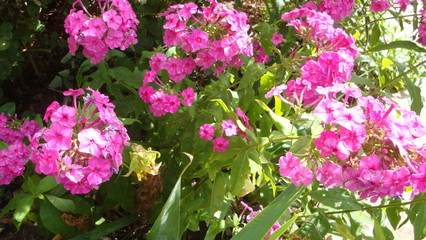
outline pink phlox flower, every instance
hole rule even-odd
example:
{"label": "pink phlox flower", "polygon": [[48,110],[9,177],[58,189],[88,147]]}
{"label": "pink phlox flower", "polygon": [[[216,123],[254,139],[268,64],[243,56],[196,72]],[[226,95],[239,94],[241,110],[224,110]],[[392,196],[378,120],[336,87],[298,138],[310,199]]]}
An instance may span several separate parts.
{"label": "pink phlox flower", "polygon": [[241,110],[242,109],[237,107],[236,110],[237,115],[240,119],[245,125],[248,125],[249,121],[249,119],[245,113]]}
{"label": "pink phlox flower", "polygon": [[[263,206],[261,204],[260,207],[261,210],[255,211],[245,203],[243,201],[239,202],[244,206],[244,210],[242,211],[240,215],[240,220],[247,209],[251,212],[246,216],[246,219],[247,223],[249,222],[263,210]],[[277,220],[265,236],[265,238],[266,238],[276,231],[276,230],[280,228],[281,226]]]}
{"label": "pink phlox flower", "polygon": [[108,144],[108,142],[102,134],[100,130],[92,128],[87,128],[89,129],[84,129],[79,132],[78,135],[79,146],[78,151],[80,152],[87,153],[91,154],[96,157],[100,157],[102,155],[102,151]]}
{"label": "pink phlox flower", "polygon": [[371,0],[370,11],[375,12],[380,12],[384,11],[390,7],[390,3],[386,0]]}
{"label": "pink phlox flower", "polygon": [[87,28],[83,33],[84,36],[95,36],[101,40],[108,29],[108,28],[105,23],[101,18],[93,18],[95,19],[90,19],[85,22]]}
{"label": "pink phlox flower", "polygon": [[157,72],[156,72],[153,70],[145,72],[144,76],[143,83],[144,86],[151,82],[155,82],[155,80],[157,76]]}
{"label": "pink phlox flower", "polygon": [[71,191],[71,194],[86,194],[90,192],[93,188],[97,188],[98,187],[94,187],[88,183],[87,179],[81,179],[83,180],[76,183],[74,182],[69,180],[64,182],[64,188]]}
{"label": "pink phlox flower", "polygon": [[[66,96],[73,96],[77,97],[84,94],[84,90],[80,88],[81,89],[70,89],[66,91],[64,91],[63,95]],[[53,101],[52,105],[54,103]]]}
{"label": "pink phlox flower", "polygon": [[198,12],[198,7],[195,3],[191,2],[189,3],[183,4],[180,10],[178,11],[178,15],[184,19],[189,19],[195,14]]}
{"label": "pink phlox flower", "polygon": [[195,100],[194,89],[190,87],[184,89],[181,94],[184,99],[182,103],[183,105],[187,106],[191,106],[193,101]]}
{"label": "pink phlox flower", "polygon": [[44,136],[43,136],[46,141],[49,148],[53,148],[59,150],[68,150],[71,146],[71,138],[73,130],[71,127],[65,126],[57,122],[53,122],[48,129],[44,131]]}
{"label": "pink phlox flower", "polygon": [[209,54],[209,50],[202,50],[197,53],[195,61],[197,65],[201,67],[200,70],[203,71],[209,68],[214,64],[216,60],[213,56]]}
{"label": "pink phlox flower", "polygon": [[390,126],[390,130],[386,135],[399,150],[401,155],[405,156],[406,154],[407,156],[407,151],[405,148],[408,146],[413,145],[413,137],[408,126],[403,125],[396,123],[391,123]]}
{"label": "pink phlox flower", "polygon": [[359,150],[364,142],[365,141],[366,133],[365,128],[361,125],[351,125],[351,126],[350,130],[344,127],[340,127],[339,132],[340,136],[340,140],[344,142],[349,150],[353,152]]}
{"label": "pink phlox flower", "polygon": [[388,170],[384,171],[382,179],[381,178],[382,185],[380,190],[388,195],[393,196],[400,196],[403,194],[405,187],[410,185],[409,179],[411,175],[410,174],[409,170],[405,167],[401,167],[396,170]]}
{"label": "pink phlox flower", "polygon": [[340,160],[346,159],[350,154],[350,152],[348,148],[344,142],[340,140],[338,134],[334,132],[326,130],[324,130],[321,134],[319,138],[315,139],[314,143],[318,150],[320,150],[322,158],[323,157],[328,157],[332,155],[336,155]]}
{"label": "pink phlox flower", "polygon": [[110,161],[95,157],[90,159],[89,158],[88,165],[83,171],[87,178],[88,183],[91,185],[98,185],[108,180],[112,176],[112,172],[110,171],[111,167],[111,165]]}
{"label": "pink phlox flower", "polygon": [[142,86],[139,90],[139,95],[144,102],[146,103],[150,103],[151,98],[152,97],[150,96],[154,94],[154,90],[153,87],[149,86]]}
{"label": "pink phlox flower", "polygon": [[313,112],[318,118],[326,124],[328,124],[334,121],[335,119],[334,115],[333,114],[334,112],[338,112],[343,107],[342,103],[339,102],[335,100],[323,99],[316,107]]}
{"label": "pink phlox flower", "polygon": [[199,132],[200,138],[206,140],[212,140],[214,137],[214,131],[215,131],[214,127],[209,124],[205,124],[201,126]]}
{"label": "pink phlox flower", "polygon": [[152,112],[154,116],[161,116],[165,114],[166,112],[163,105],[164,105],[165,99],[168,95],[162,91],[156,91],[155,93],[150,96],[150,100],[149,101],[151,104],[149,108],[151,112]]}
{"label": "pink phlox flower", "polygon": [[78,10],[80,11],[70,13],[65,20],[65,25],[64,23],[65,31],[72,36],[75,35],[79,34],[79,33],[82,28],[84,24],[88,19],[87,17],[82,10]]}
{"label": "pink phlox flower", "polygon": [[229,119],[222,122],[222,126],[223,130],[224,131],[226,136],[233,136],[238,134],[238,130],[239,130],[238,126],[236,125],[234,121]]}
{"label": "pink phlox flower", "polygon": [[287,152],[285,156],[281,156],[278,161],[280,175],[284,177],[289,177],[295,169],[297,169],[301,164],[300,159],[296,157],[295,158],[291,152]]}
{"label": "pink phlox flower", "polygon": [[176,46],[180,44],[181,40],[181,34],[177,33],[174,31],[166,29],[163,36],[163,41],[166,45],[168,47]]}
{"label": "pink phlox flower", "polygon": [[173,113],[177,112],[178,108],[180,104],[180,101],[178,97],[174,95],[168,95],[164,101],[163,108],[164,111],[166,112]]}
{"label": "pink phlox flower", "polygon": [[314,178],[314,176],[311,170],[308,168],[302,165],[299,165],[292,171],[290,177],[289,175],[290,180],[294,185],[299,186],[303,184],[304,186],[308,186],[313,182]]}
{"label": "pink phlox flower", "polygon": [[108,27],[114,30],[118,30],[123,21],[122,17],[113,9],[111,9],[109,10],[104,12],[102,15],[103,20],[106,22]]}
{"label": "pink phlox flower", "polygon": [[59,165],[58,164],[57,159],[59,158],[59,154],[57,150],[48,148],[46,145],[43,145],[42,150],[42,152],[37,152],[33,153],[33,157],[32,158],[33,162],[35,162],[36,167],[35,169],[37,173],[40,173],[48,175],[54,175],[57,173]]}
{"label": "pink phlox flower", "polygon": [[205,32],[201,30],[197,29],[194,29],[186,38],[186,40],[188,44],[190,47],[187,52],[195,52],[202,49],[207,48],[209,45],[209,35]]}
{"label": "pink phlox flower", "polygon": [[275,33],[272,35],[271,42],[275,45],[277,45],[283,42],[284,40],[282,34]]}
{"label": "pink phlox flower", "polygon": [[362,189],[364,185],[364,184],[360,179],[360,177],[361,171],[357,169],[351,168],[353,167],[347,167],[349,168],[344,168],[343,171],[344,187],[353,192],[355,192]]}
{"label": "pink phlox flower", "polygon": [[357,107],[349,108],[343,108],[345,107],[340,108],[333,112],[333,117],[335,118],[334,122],[339,124],[349,129],[351,128],[351,125],[361,125],[366,119],[366,118],[363,111],[362,111],[361,107],[355,106]]}
{"label": "pink phlox flower", "polygon": [[150,68],[151,68],[153,72],[157,73],[162,69],[164,68],[164,65],[167,60],[167,56],[165,54],[161,53],[156,53],[156,54],[152,56],[149,62]]}
{"label": "pink phlox flower", "polygon": [[31,136],[35,134],[36,132],[40,130],[40,128],[38,124],[33,120],[29,121],[25,121],[21,127],[19,127],[19,130],[24,134],[27,136]]}
{"label": "pink phlox flower", "polygon": [[316,178],[327,187],[330,188],[343,185],[343,177],[342,168],[338,165],[329,161],[325,161],[327,162],[322,163],[322,166],[317,168],[317,174]]}
{"label": "pink phlox flower", "polygon": [[271,98],[273,96],[281,96],[282,92],[284,92],[287,88],[288,87],[284,84],[280,84],[282,85],[279,85],[275,87],[271,88],[272,89],[265,94],[265,98]]}
{"label": "pink phlox flower", "polygon": [[67,106],[62,106],[57,109],[57,110],[53,112],[50,118],[53,124],[54,123],[58,123],[67,127],[73,127],[77,122],[77,120],[76,115],[77,111],[75,108]]}
{"label": "pink phlox flower", "polygon": [[360,170],[365,171],[363,170],[368,170],[381,171],[382,162],[380,157],[375,154],[372,154],[372,155],[364,157],[360,160],[359,167]]}
{"label": "pink phlox flower", "polygon": [[6,126],[8,120],[7,119],[7,118],[4,113],[0,113],[0,128],[2,128]]}
{"label": "pink phlox flower", "polygon": [[111,50],[112,49],[118,48],[121,46],[124,39],[124,35],[123,32],[116,30],[110,29],[112,30],[109,30],[106,39],[105,37],[105,42]]}
{"label": "pink phlox flower", "polygon": [[48,107],[46,110],[45,114],[43,118],[44,121],[47,122],[49,121],[49,119],[54,112],[60,107],[60,105],[57,101],[53,101]]}
{"label": "pink phlox flower", "polygon": [[229,140],[225,138],[221,137],[219,137],[213,140],[213,146],[214,144],[213,150],[217,152],[225,152],[229,145]]}

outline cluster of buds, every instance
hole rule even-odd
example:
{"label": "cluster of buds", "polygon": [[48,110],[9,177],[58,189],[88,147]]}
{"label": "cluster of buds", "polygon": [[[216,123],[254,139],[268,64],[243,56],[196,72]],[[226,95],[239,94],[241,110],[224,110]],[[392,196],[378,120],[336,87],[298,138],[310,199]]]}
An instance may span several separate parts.
{"label": "cluster of buds", "polygon": [[24,120],[20,121],[15,118],[9,117],[2,113],[0,115],[0,185],[4,185],[8,184],[16,177],[22,175],[25,169],[25,165],[29,159],[29,149],[24,142],[26,136],[30,139],[39,129],[38,125],[34,120],[28,121]]}
{"label": "cluster of buds", "polygon": [[99,184],[109,180],[113,173],[117,172],[122,163],[122,151],[129,139],[126,129],[114,112],[114,105],[110,103],[108,97],[89,88],[88,89],[93,94],[84,96],[84,104],[78,104],[77,97],[84,94],[83,89],[65,91],[64,96],[73,96],[73,107],[62,105],[55,101],[51,104],[46,111],[44,118],[46,122],[51,122],[48,127],[42,129],[36,133],[31,141],[32,155],[32,160],[35,164],[36,172],[56,177],[57,182],[64,183],[65,189],[70,190],[72,194],[84,194],[98,188]]}
{"label": "cluster of buds", "polygon": [[[129,45],[137,43],[136,34],[136,27],[139,22],[130,4],[127,0],[92,0],[92,2],[97,2],[101,13],[100,15],[92,14],[89,12],[81,0],[76,0],[69,14],[65,20],[65,30],[70,36],[68,39],[68,44],[71,54],[74,55],[79,45],[83,46],[83,54],[91,58],[90,63],[98,63],[104,59],[109,49],[113,49],[118,48],[122,50],[126,49]],[[76,10],[77,4],[84,10]]]}

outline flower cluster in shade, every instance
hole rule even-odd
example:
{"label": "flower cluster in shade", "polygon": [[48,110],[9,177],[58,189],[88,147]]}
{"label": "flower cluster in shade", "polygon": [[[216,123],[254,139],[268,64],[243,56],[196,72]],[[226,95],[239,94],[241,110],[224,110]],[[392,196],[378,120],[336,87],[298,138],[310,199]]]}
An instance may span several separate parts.
{"label": "flower cluster in shade", "polygon": [[[136,34],[136,28],[139,22],[130,4],[127,0],[98,0],[90,1],[93,5],[97,4],[100,11],[100,15],[89,12],[81,0],[76,0],[69,14],[65,20],[65,31],[70,35],[67,40],[70,52],[74,56],[77,49],[80,44],[83,48],[83,54],[90,58],[90,62],[95,64],[104,59],[109,50],[118,48],[123,50],[129,47],[129,45],[137,43]],[[81,6],[82,10],[77,10],[77,5]]]}
{"label": "flower cluster in shade", "polygon": [[[292,102],[309,106],[316,105],[321,100],[315,89],[319,87],[329,87],[340,83],[349,81],[354,65],[354,60],[358,54],[358,50],[354,42],[354,38],[345,33],[342,29],[333,27],[334,22],[328,14],[305,7],[300,9],[296,9],[282,15],[282,19],[289,22],[287,26],[293,26],[298,34],[306,41],[313,45],[317,52],[303,63],[300,69],[301,77],[289,81],[273,88],[264,96],[268,98],[273,96],[277,96],[283,101],[292,104]],[[284,98],[283,91],[290,101]]]}
{"label": "flower cluster in shade", "polygon": [[31,143],[32,155],[31,159],[35,164],[35,169],[37,173],[54,176],[59,183],[63,183],[65,189],[70,190],[72,194],[84,194],[98,188],[99,184],[109,180],[113,173],[117,172],[122,163],[122,151],[129,139],[126,129],[114,112],[114,105],[110,102],[108,97],[99,92],[88,88],[91,93],[83,97],[84,104],[78,104],[77,97],[85,94],[83,89],[65,91],[64,95],[73,97],[73,106],[61,105],[55,101],[48,107],[44,116],[44,121],[51,122],[48,127],[42,129],[33,136]]}
{"label": "flower cluster in shade", "polygon": [[[250,212],[245,218],[247,223],[249,222],[264,209],[262,205],[260,205],[260,210],[256,211],[254,211],[249,205],[242,201],[240,202],[244,207],[244,208],[240,215],[240,220],[241,220],[243,215],[245,212],[245,211],[249,210]],[[266,238],[276,231],[278,229],[282,226],[281,225],[277,220],[271,228],[267,233],[264,238]]]}
{"label": "flower cluster in shade", "polygon": [[260,45],[252,44],[248,31],[250,27],[247,23],[247,17],[245,13],[229,9],[224,5],[214,0],[209,0],[209,5],[200,8],[194,3],[179,4],[171,6],[159,16],[165,17],[166,23],[162,26],[165,30],[163,40],[167,48],[177,47],[176,53],[172,55],[167,55],[161,52],[154,54],[149,61],[150,70],[145,73],[142,86],[139,91],[140,95],[144,102],[149,103],[151,112],[157,117],[167,113],[173,113],[177,111],[180,104],[190,106],[194,100],[194,91],[190,86],[180,93],[170,86],[182,81],[197,68],[201,71],[212,69],[217,76],[228,67],[241,67],[243,63],[239,55],[252,56],[254,51],[259,51],[257,59],[264,61],[267,57]]}
{"label": "flower cluster in shade", "polygon": [[[372,201],[388,196],[401,197],[407,187],[411,186],[413,196],[426,190],[426,143],[420,138],[426,135],[426,127],[415,112],[403,109],[386,98],[379,100],[370,96],[366,97],[362,96],[360,90],[344,84],[340,84],[332,87],[324,88],[318,90],[324,97],[313,112],[323,123],[326,128],[314,142],[317,153],[313,152],[308,156],[304,158],[305,167],[299,159],[290,153],[280,158],[279,162],[281,175],[289,178],[297,185],[309,185],[315,177],[328,188],[343,187],[358,193],[363,198],[370,197]],[[343,101],[336,101],[337,97],[342,97]]]}
{"label": "flower cluster in shade", "polygon": [[25,169],[25,165],[28,161],[30,152],[29,149],[25,143],[25,136],[29,139],[40,129],[36,121],[18,120],[14,117],[7,116],[3,113],[0,113],[0,142],[2,147],[0,151],[0,185],[5,185],[10,183],[16,177],[22,175]]}
{"label": "flower cluster in shade", "polygon": [[[233,120],[229,119],[228,120],[224,120],[219,128],[221,132],[220,136],[215,138],[215,133],[216,129],[210,124],[205,124],[200,127],[199,132],[200,138],[204,140],[212,140],[213,146],[213,150],[217,152],[225,152],[229,145],[229,140],[222,135],[229,137],[233,136],[240,135],[244,138],[247,138],[247,134],[239,128],[237,124]],[[236,108],[238,118],[243,124],[247,129],[253,130],[249,124],[249,118],[245,114],[240,108]]]}

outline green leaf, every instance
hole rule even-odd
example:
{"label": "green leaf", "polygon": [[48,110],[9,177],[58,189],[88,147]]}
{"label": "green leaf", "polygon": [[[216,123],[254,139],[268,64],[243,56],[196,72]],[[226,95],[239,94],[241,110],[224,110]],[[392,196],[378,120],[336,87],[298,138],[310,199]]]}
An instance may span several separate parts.
{"label": "green leaf", "polygon": [[9,145],[6,143],[0,140],[0,150],[7,149],[8,149]]}
{"label": "green leaf", "polygon": [[180,224],[180,204],[181,182],[181,178],[178,179],[171,193],[158,217],[155,222],[153,226],[150,230],[147,235],[148,240],[153,239],[151,240],[161,239],[174,240],[172,239],[179,240],[179,231],[178,231]]}
{"label": "green leaf", "polygon": [[21,199],[27,197],[25,196],[29,195],[29,194],[21,192],[14,196],[2,210],[0,213],[0,218],[2,217],[10,211],[16,208],[18,204]]}
{"label": "green leaf", "polygon": [[101,239],[105,236],[129,225],[140,219],[137,215],[130,215],[110,223],[105,223],[86,233],[77,236],[69,240],[96,240]]}
{"label": "green leaf", "polygon": [[262,25],[262,29],[260,35],[260,42],[264,50],[267,55],[269,54],[273,45],[272,41],[271,43],[272,36],[275,31],[275,28],[267,23],[263,23]]}
{"label": "green leaf", "polygon": [[16,208],[13,215],[13,219],[18,223],[17,226],[19,227],[22,222],[25,218],[31,209],[34,201],[34,196],[29,194],[24,194],[18,201],[16,204]]}
{"label": "green leaf", "polygon": [[356,75],[353,73],[351,73],[351,78],[350,82],[351,82],[356,84],[365,85],[372,88],[374,87],[373,81],[371,79],[367,78],[360,77]]}
{"label": "green leaf", "polygon": [[335,209],[354,210],[361,210],[363,206],[359,202],[353,195],[349,195],[348,191],[344,189],[340,188],[331,188],[333,189],[323,190],[311,191],[309,194],[312,198],[321,203],[327,206]]}
{"label": "green leaf", "polygon": [[256,151],[255,149],[251,148],[250,150],[246,150],[240,151],[232,162],[231,165],[231,170],[230,187],[230,191],[232,195],[237,196],[240,192],[244,185],[244,182],[250,172],[250,170],[248,158],[249,151]]}
{"label": "green leaf", "polygon": [[14,114],[16,110],[16,106],[14,102],[11,102],[3,104],[0,108],[0,112],[7,114],[13,115]]}
{"label": "green leaf", "polygon": [[277,127],[278,130],[286,136],[295,136],[296,134],[296,130],[288,119],[283,117],[279,116],[272,111],[263,101],[256,99],[256,102],[266,111],[267,111],[272,120],[273,124]]}
{"label": "green leaf", "polygon": [[54,196],[49,195],[45,195],[50,202],[60,211],[62,212],[66,212],[75,213],[76,206],[75,206],[73,201],[68,199],[61,198]]}
{"label": "green leaf", "polygon": [[57,234],[66,234],[70,233],[74,231],[74,229],[66,224],[65,223],[62,219],[61,216],[61,212],[58,211],[51,203],[51,202],[46,199],[41,203],[39,214],[41,222],[45,228],[49,230],[51,232]]}
{"label": "green leaf", "polygon": [[425,238],[426,236],[426,229],[425,225],[426,219],[426,203],[422,202],[424,203],[418,203],[421,205],[416,217],[413,223],[414,231],[414,236],[415,240],[420,240]]}
{"label": "green leaf", "polygon": [[278,229],[275,231],[269,236],[264,240],[275,240],[279,238],[295,221],[299,216],[299,214],[295,214],[295,215]]}
{"label": "green leaf", "polygon": [[404,83],[410,95],[411,101],[411,110],[415,112],[416,112],[419,116],[424,105],[423,104],[421,93],[421,88],[413,83],[413,82],[410,78],[406,77],[404,77]]}
{"label": "green leaf", "polygon": [[375,24],[372,29],[372,33],[371,33],[369,42],[371,46],[373,46],[377,45],[378,41],[379,41],[381,32],[379,26],[379,24]]}
{"label": "green leaf", "polygon": [[273,201],[244,227],[244,228],[233,237],[232,240],[262,239],[267,233],[274,224],[284,213],[291,204],[301,195],[305,188],[304,186],[296,187],[295,185],[291,184]]}
{"label": "green leaf", "polygon": [[121,66],[114,68],[108,70],[109,75],[113,78],[117,80],[120,84],[123,84],[128,85],[134,88],[137,88],[141,87],[142,83],[142,78],[144,77],[144,73],[137,70],[134,72],[130,71],[128,68]]}
{"label": "green leaf", "polygon": [[214,180],[210,201],[210,212],[214,215],[212,216],[218,219],[222,219],[224,218],[227,211],[227,209],[230,203],[230,201],[225,199],[225,198],[227,191],[230,178],[229,174],[222,172],[220,172],[216,174],[215,182]]}
{"label": "green leaf", "polygon": [[47,176],[40,180],[40,181],[36,187],[35,192],[39,194],[42,193],[46,192],[52,189],[58,185],[54,177],[50,176]]}
{"label": "green leaf", "polygon": [[312,140],[311,136],[302,136],[302,137],[293,143],[290,149],[290,152],[299,154],[303,154],[307,152],[307,150],[310,145]]}
{"label": "green leaf", "polygon": [[402,48],[412,50],[419,52],[426,52],[426,48],[422,47],[416,43],[411,41],[401,40],[402,41],[397,41],[391,42],[387,44],[381,45],[379,45],[370,49],[369,51],[372,52],[385,50]]}
{"label": "green leaf", "polygon": [[136,122],[142,124],[141,121],[137,120],[139,119],[125,118],[119,118],[120,121],[125,125],[131,125]]}

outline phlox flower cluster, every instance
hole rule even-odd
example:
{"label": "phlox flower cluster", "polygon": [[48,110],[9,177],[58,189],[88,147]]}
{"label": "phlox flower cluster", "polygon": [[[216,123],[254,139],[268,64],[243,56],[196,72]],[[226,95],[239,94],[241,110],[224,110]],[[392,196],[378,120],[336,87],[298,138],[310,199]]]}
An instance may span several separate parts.
{"label": "phlox flower cluster", "polygon": [[350,75],[354,66],[354,60],[358,54],[358,50],[354,43],[353,37],[346,34],[342,29],[333,27],[334,22],[328,14],[305,8],[296,9],[283,15],[282,20],[289,21],[288,26],[294,26],[296,30],[302,37],[315,44],[318,53],[318,57],[306,61],[300,69],[301,77],[273,88],[264,96],[269,98],[274,95],[279,97],[283,102],[288,102],[282,95],[285,89],[286,97],[295,102],[309,106],[316,105],[320,99],[316,91],[317,87],[329,87],[339,83],[350,81]]}
{"label": "phlox flower cluster", "polygon": [[29,121],[23,120],[24,121],[19,121],[11,117],[7,117],[4,113],[0,113],[0,140],[8,146],[0,151],[0,185],[4,185],[8,184],[16,177],[22,175],[25,169],[25,165],[29,159],[29,149],[24,142],[25,136],[30,138],[40,129],[37,123],[33,120]]}
{"label": "phlox flower cluster", "polygon": [[160,15],[166,17],[166,23],[162,26],[165,30],[163,38],[164,42],[168,47],[179,46],[188,54],[193,54],[197,66],[201,66],[201,70],[209,69],[214,64],[216,67],[216,74],[220,73],[221,69],[227,66],[241,66],[242,62],[238,55],[241,54],[248,56],[253,56],[253,49],[250,38],[247,33],[250,27],[247,23],[247,14],[230,9],[215,0],[208,0],[209,5],[200,9],[195,3],[180,4],[169,7],[167,11]]}
{"label": "phlox flower cluster", "polygon": [[[205,124],[200,127],[199,132],[200,138],[204,140],[212,140],[213,146],[213,150],[217,152],[225,152],[229,145],[229,140],[222,135],[229,137],[238,135],[242,135],[243,138],[247,138],[246,133],[240,129],[236,123],[233,120],[229,119],[223,121],[218,129],[220,129],[221,133],[219,137],[215,138],[215,130],[216,130],[213,126],[209,124]],[[244,125],[247,128],[253,130],[249,124],[249,119],[240,108],[236,108],[239,119]]]}
{"label": "phlox flower cluster", "polygon": [[418,30],[418,40],[417,40],[421,45],[426,46],[426,7],[421,11],[422,15],[422,24],[419,25]]}
{"label": "phlox flower cluster", "polygon": [[[250,27],[247,23],[247,17],[245,13],[230,10],[224,5],[214,0],[209,0],[209,5],[201,8],[194,3],[179,4],[171,6],[159,16],[165,17],[166,23],[162,26],[165,30],[163,38],[166,47],[178,47],[177,55],[167,56],[160,52],[153,55],[149,61],[150,71],[146,72],[139,93],[143,101],[150,104],[150,109],[154,116],[161,116],[167,113],[173,113],[177,111],[180,104],[190,106],[195,99],[193,88],[188,88],[179,93],[168,89],[168,84],[180,82],[193,72],[198,66],[202,72],[213,67],[215,76],[219,74],[228,67],[240,67],[243,63],[239,55],[253,56],[253,46],[247,32]],[[171,82],[163,82],[159,76],[164,76],[166,73]],[[264,60],[267,54],[262,54]]]}
{"label": "phlox flower cluster", "polygon": [[[242,201],[240,202],[244,207],[244,208],[240,215],[239,219],[241,220],[243,215],[245,212],[245,211],[249,210],[250,212],[245,218],[247,223],[249,222],[264,209],[262,205],[260,205],[260,210],[256,211],[254,211],[249,205]],[[280,228],[281,226],[277,220],[265,236],[264,238],[266,238],[276,231],[276,230]]]}
{"label": "phlox flower cluster", "polygon": [[340,21],[345,18],[352,15],[352,12],[355,6],[355,1],[353,0],[321,0],[318,6],[311,2],[306,3],[303,7],[318,11],[327,13],[333,20],[337,22]]}
{"label": "phlox flower cluster", "polygon": [[[307,185],[314,179],[309,176],[313,176],[327,187],[344,187],[354,192],[358,192],[362,198],[371,197],[371,201],[388,196],[400,197],[407,187],[411,185],[413,196],[426,190],[426,144],[420,140],[426,133],[426,126],[421,123],[419,117],[414,112],[403,109],[385,98],[381,101],[370,96],[364,98],[358,89],[340,84],[332,87],[324,88],[317,90],[326,97],[315,107],[314,114],[325,124],[325,129],[314,142],[319,154],[313,153],[304,159],[310,169],[301,165],[300,160],[290,154],[280,160],[280,171],[283,176],[290,177],[293,183]],[[343,96],[343,103],[336,100],[338,95]]]}
{"label": "phlox flower cluster", "polygon": [[83,97],[85,104],[78,105],[77,97],[84,94],[83,89],[65,91],[64,96],[73,96],[73,106],[60,105],[56,100],[47,109],[44,118],[46,122],[51,121],[50,125],[37,132],[31,141],[32,155],[32,160],[35,164],[35,170],[39,173],[54,176],[59,183],[63,183],[65,189],[70,190],[72,194],[85,194],[98,187],[102,183],[110,179],[113,173],[117,172],[122,163],[122,152],[124,145],[128,145],[129,138],[126,129],[114,113],[114,105],[110,102],[108,97],[99,92],[88,88],[91,93]]}
{"label": "phlox flower cluster", "polygon": [[[70,35],[67,41],[71,54],[74,55],[79,45],[83,46],[83,54],[90,58],[90,62],[94,64],[99,62],[104,59],[109,49],[114,49],[118,48],[121,50],[127,49],[129,45],[137,43],[136,34],[136,28],[139,22],[130,4],[127,0],[92,0],[93,4],[98,4],[100,11],[100,15],[89,12],[81,0],[76,0],[69,14],[65,20],[65,31]],[[77,4],[84,10],[76,10]]]}
{"label": "phlox flower cluster", "polygon": [[241,54],[248,56],[253,55],[253,48],[248,33],[250,27],[247,23],[247,17],[245,13],[230,10],[224,5],[215,1],[211,0],[209,6],[200,8],[194,3],[178,4],[169,7],[161,16],[165,17],[166,23],[162,26],[165,30],[163,40],[167,47],[179,47],[181,55],[167,56],[160,52],[153,55],[149,61],[150,71],[145,73],[142,86],[139,90],[139,94],[143,101],[150,104],[149,110],[156,116],[161,116],[167,113],[175,113],[181,105],[191,106],[195,98],[193,88],[187,88],[180,93],[168,89],[168,85],[160,80],[159,75],[166,73],[171,83],[180,82],[194,71],[197,66],[203,71],[215,66],[215,74],[220,74],[227,66],[240,67],[243,63],[239,56]]}

